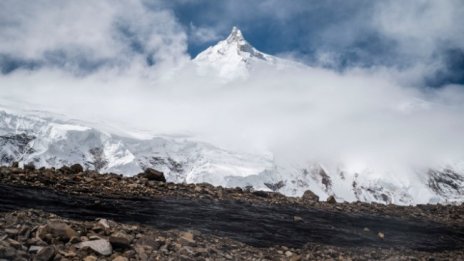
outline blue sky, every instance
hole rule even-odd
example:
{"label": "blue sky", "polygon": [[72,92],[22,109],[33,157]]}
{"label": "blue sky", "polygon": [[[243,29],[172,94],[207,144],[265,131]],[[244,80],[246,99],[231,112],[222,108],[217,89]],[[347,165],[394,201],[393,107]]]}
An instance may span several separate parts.
{"label": "blue sky", "polygon": [[[345,1],[341,0],[317,1],[296,0],[292,1],[252,1],[238,0],[214,1],[201,0],[197,1],[173,1],[169,6],[190,35],[188,52],[193,56],[217,40],[225,37],[232,26],[236,25],[241,28],[247,38],[255,47],[264,52],[279,55],[290,55],[308,64],[321,64],[321,56],[332,58],[321,65],[339,70],[358,66],[362,67],[383,66],[399,68],[413,66],[418,63],[428,63],[432,60],[443,62],[426,80],[429,85],[438,86],[449,83],[464,83],[464,55],[462,43],[454,43],[463,39],[451,39],[447,26],[457,29],[454,33],[464,33],[458,24],[464,24],[463,12],[463,4],[458,1],[442,1],[442,4],[430,1],[411,1],[403,6],[400,1],[379,1],[359,0]],[[381,22],[387,28],[391,22],[393,27],[407,23],[411,30],[416,30],[408,40],[408,35],[398,35],[382,28]],[[431,38],[435,43],[419,52],[407,48],[414,48],[414,44],[405,43],[423,40],[421,38]],[[211,38],[200,40],[192,36],[198,28],[203,28],[211,31]],[[436,22],[437,30],[421,32],[424,27],[433,27]],[[390,14],[399,8],[405,8],[400,15]],[[442,25],[443,15],[452,21]],[[411,16],[412,22],[418,23],[411,26],[411,21],[405,16]],[[378,21],[376,16],[382,17],[382,22]]]}
{"label": "blue sky", "polygon": [[[368,68],[386,67],[400,70],[417,66],[427,66],[428,73],[422,78],[425,85],[438,86],[451,83],[464,84],[464,2],[457,0],[424,0],[408,1],[332,0],[325,1],[307,0],[280,1],[276,0],[251,1],[241,0],[212,1],[208,0],[182,0],[168,1],[144,0],[113,4],[109,1],[70,4],[52,0],[42,0],[35,2],[6,0],[0,3],[0,39],[4,46],[0,48],[0,69],[5,75],[18,69],[33,70],[46,66],[57,66],[87,73],[108,65],[123,64],[134,57],[143,56],[146,63],[152,65],[165,59],[178,60],[182,53],[193,57],[204,49],[227,36],[234,24],[241,28],[246,38],[258,49],[267,53],[295,59],[310,65],[326,67],[340,71],[357,67]],[[163,43],[174,47],[162,47]]]}

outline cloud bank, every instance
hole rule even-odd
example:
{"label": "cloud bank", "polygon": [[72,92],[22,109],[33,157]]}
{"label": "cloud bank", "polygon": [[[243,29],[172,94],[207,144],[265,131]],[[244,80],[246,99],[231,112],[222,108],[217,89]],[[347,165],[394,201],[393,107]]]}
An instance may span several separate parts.
{"label": "cloud bank", "polygon": [[127,68],[134,63],[143,64],[168,63],[173,64],[188,57],[186,53],[186,35],[169,10],[150,10],[140,1],[93,1],[65,2],[57,0],[21,1],[7,0],[0,3],[0,38],[3,42],[0,46],[0,65],[3,72],[8,72],[19,67],[54,67],[78,73],[85,73],[92,72],[102,67],[112,67]]}

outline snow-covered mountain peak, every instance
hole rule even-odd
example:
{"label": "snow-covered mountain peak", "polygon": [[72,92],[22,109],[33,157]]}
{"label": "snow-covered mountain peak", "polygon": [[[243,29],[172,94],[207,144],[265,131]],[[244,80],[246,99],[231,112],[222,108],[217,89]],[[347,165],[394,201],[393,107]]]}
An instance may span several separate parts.
{"label": "snow-covered mountain peak", "polygon": [[266,55],[269,60],[271,57],[257,50],[244,38],[242,33],[240,29],[234,26],[230,34],[225,41],[228,45],[222,44],[221,49],[225,51],[229,51],[235,52],[242,57],[245,63],[247,59],[254,58],[266,60]]}
{"label": "snow-covered mountain peak", "polygon": [[242,32],[241,31],[238,27],[234,26],[230,34],[227,38],[226,41],[229,43],[236,42],[247,43],[243,36]]}
{"label": "snow-covered mountain peak", "polygon": [[249,43],[244,37],[240,29],[236,27],[233,27],[231,33],[226,39],[219,42],[215,45],[208,48],[196,56],[192,61],[199,66],[200,72],[206,72],[213,71],[218,72],[220,76],[229,79],[248,76],[250,70],[253,70],[256,66],[263,65],[279,66],[281,64],[290,64],[291,62],[260,52]]}

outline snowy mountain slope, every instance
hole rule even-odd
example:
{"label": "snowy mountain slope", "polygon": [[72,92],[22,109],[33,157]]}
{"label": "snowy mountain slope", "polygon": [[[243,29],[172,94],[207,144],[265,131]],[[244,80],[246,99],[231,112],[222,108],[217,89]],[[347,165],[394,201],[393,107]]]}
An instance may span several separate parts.
{"label": "snowy mountain slope", "polygon": [[166,173],[169,181],[182,182],[208,182],[221,185],[225,176],[244,176],[260,172],[272,164],[268,159],[259,156],[238,154],[226,151],[207,144],[179,139],[170,139],[159,137],[146,140],[123,137],[80,125],[70,124],[66,122],[52,121],[34,116],[15,115],[4,111],[0,111],[0,154],[1,164],[6,165],[14,161],[26,163],[32,162],[38,166],[60,167],[64,165],[79,163],[88,169],[95,169],[102,172],[113,172],[134,175],[149,167],[155,168]]}
{"label": "snowy mountain slope", "polygon": [[400,180],[386,170],[375,170],[361,169],[355,171],[342,165],[333,166],[310,162],[298,165],[292,164],[277,164],[268,156],[242,154],[224,150],[208,144],[181,139],[158,137],[146,140],[120,136],[75,123],[0,111],[0,164],[7,165],[14,161],[25,163],[33,162],[38,166],[59,167],[80,162],[86,169],[95,169],[101,172],[111,172],[134,175],[149,167],[165,172],[168,181],[195,183],[206,182],[227,187],[251,187],[258,190],[274,190],[290,196],[301,196],[305,190],[310,189],[323,199],[330,195],[334,195],[340,200],[408,204],[435,202],[464,202],[464,162],[442,165],[445,167],[422,170],[417,177],[426,177],[422,179],[411,178]]}
{"label": "snowy mountain slope", "polygon": [[196,56],[193,61],[197,66],[199,73],[215,72],[221,77],[225,79],[245,78],[258,67],[272,66],[274,68],[285,68],[303,66],[297,63],[287,60],[281,59],[277,57],[263,53],[254,48],[250,43],[245,40],[241,31],[236,27],[233,28],[230,34],[226,39],[219,42],[215,45],[208,48]]}
{"label": "snowy mountain slope", "polygon": [[[64,115],[57,116],[46,112],[30,112],[5,110],[0,108],[0,165],[8,165],[15,161],[26,163],[33,162],[38,166],[58,167],[79,163],[87,169],[95,169],[101,172],[113,172],[128,175],[134,175],[149,167],[165,172],[168,181],[195,183],[206,182],[227,187],[251,187],[258,190],[272,190],[291,196],[301,196],[305,190],[310,189],[324,199],[333,194],[340,200],[403,204],[464,202],[464,160],[451,161],[421,169],[410,168],[390,169],[357,166],[351,162],[324,162],[310,161],[295,163],[276,161],[270,152],[264,155],[251,155],[222,149],[211,145],[186,138],[156,137],[127,130],[105,123],[92,123],[70,120]],[[193,61],[200,73],[213,71],[226,80],[240,78],[244,79],[253,72],[267,66],[279,69],[298,68],[303,65],[281,59],[258,51],[245,40],[239,29],[234,27],[229,37],[199,54]],[[418,100],[403,104],[398,110],[409,112],[427,107],[427,103]],[[20,104],[15,103],[13,107],[20,108]]]}

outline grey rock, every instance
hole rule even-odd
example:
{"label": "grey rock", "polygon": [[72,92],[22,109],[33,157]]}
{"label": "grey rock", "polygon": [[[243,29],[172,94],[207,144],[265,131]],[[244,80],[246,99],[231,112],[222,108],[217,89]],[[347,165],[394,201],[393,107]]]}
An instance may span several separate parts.
{"label": "grey rock", "polygon": [[100,240],[86,241],[82,242],[75,245],[76,248],[90,247],[92,250],[101,255],[108,256],[112,254],[112,247],[109,241],[108,241],[104,239],[98,239]]}
{"label": "grey rock", "polygon": [[166,180],[163,172],[158,171],[151,168],[147,168],[143,173],[138,174],[139,177],[143,177],[149,179],[147,180],[152,180],[157,181],[166,182]]}
{"label": "grey rock", "polygon": [[318,196],[313,192],[310,190],[306,190],[303,195],[302,198],[303,201],[310,202],[318,202],[319,200],[319,196]]}
{"label": "grey rock", "polygon": [[34,261],[47,261],[52,260],[52,259],[55,255],[55,249],[52,247],[50,246],[42,248],[40,251],[39,251],[34,259]]}

